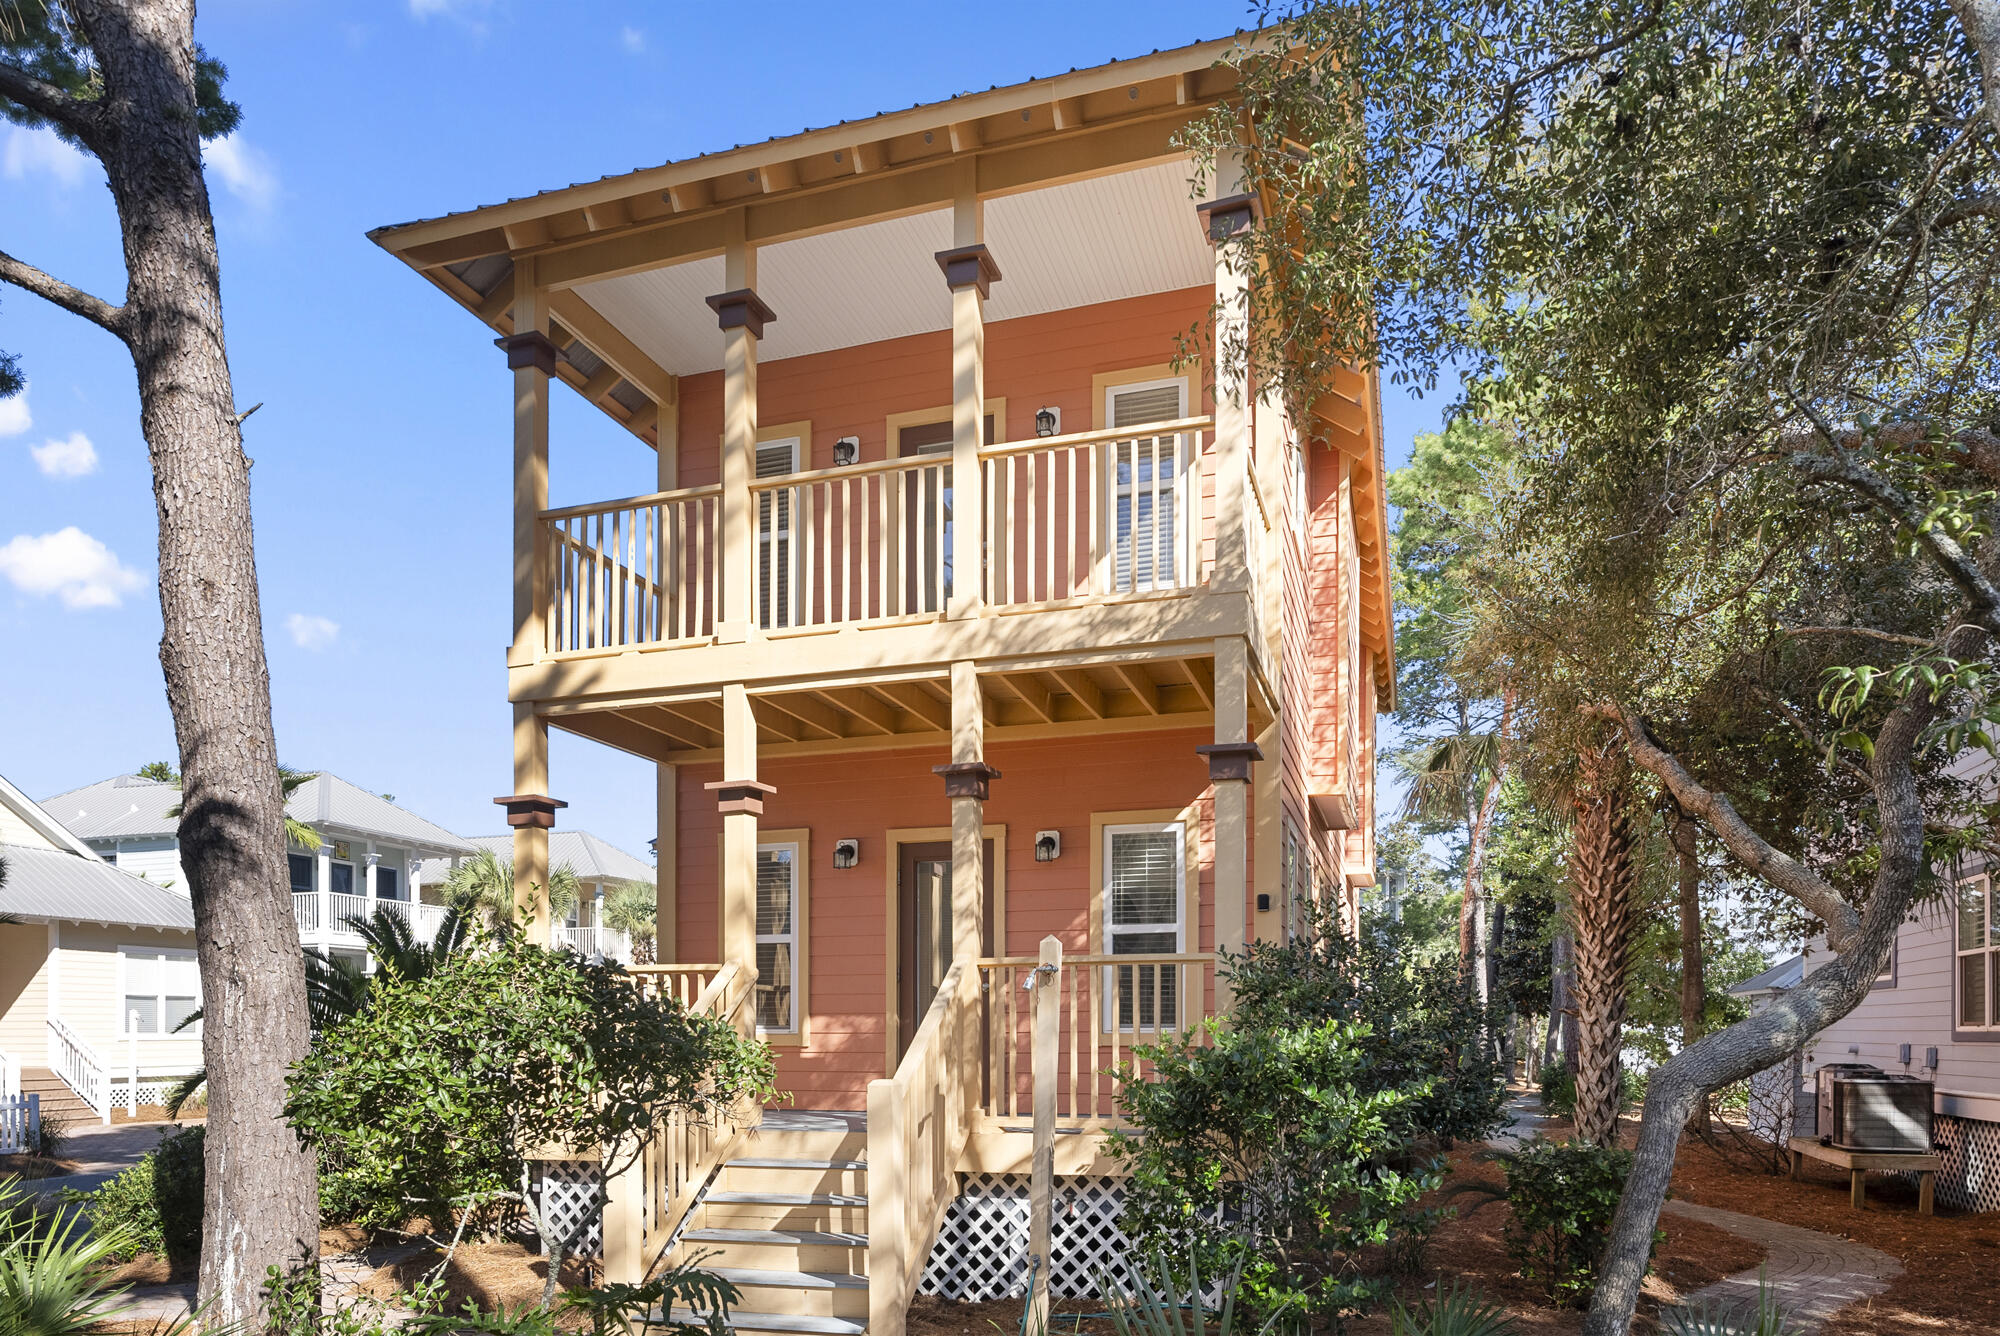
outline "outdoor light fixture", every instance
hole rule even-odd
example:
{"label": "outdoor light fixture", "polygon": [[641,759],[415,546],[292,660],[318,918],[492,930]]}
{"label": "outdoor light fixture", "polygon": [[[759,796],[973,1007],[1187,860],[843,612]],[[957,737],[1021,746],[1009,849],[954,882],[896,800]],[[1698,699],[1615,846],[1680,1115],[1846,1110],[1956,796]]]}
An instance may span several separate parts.
{"label": "outdoor light fixture", "polygon": [[859,856],[859,840],[854,838],[844,838],[836,841],[834,848],[833,865],[836,869],[847,869],[856,866]]}
{"label": "outdoor light fixture", "polygon": [[1045,862],[1055,861],[1060,855],[1061,841],[1060,832],[1053,830],[1037,831],[1034,849],[1036,861]]}
{"label": "outdoor light fixture", "polygon": [[1060,409],[1054,406],[1045,406],[1038,410],[1035,416],[1036,433],[1038,437],[1051,437],[1058,433],[1060,426]]}
{"label": "outdoor light fixture", "polygon": [[851,466],[858,461],[860,445],[859,436],[849,436],[837,439],[834,444],[833,451],[834,464],[839,467]]}

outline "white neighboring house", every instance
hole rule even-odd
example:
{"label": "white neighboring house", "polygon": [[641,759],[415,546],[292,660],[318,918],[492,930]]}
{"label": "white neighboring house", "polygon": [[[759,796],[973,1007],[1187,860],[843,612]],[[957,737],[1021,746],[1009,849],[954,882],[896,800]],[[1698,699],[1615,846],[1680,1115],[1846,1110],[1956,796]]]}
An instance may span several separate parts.
{"label": "white neighboring house", "polygon": [[[390,801],[328,773],[319,772],[296,788],[287,802],[287,816],[312,828],[323,841],[317,852],[292,847],[288,859],[293,902],[302,944],[367,969],[371,966],[361,939],[348,925],[349,918],[369,918],[380,908],[403,916],[417,937],[428,941],[444,911],[421,903],[416,899],[417,867],[424,859],[463,857],[477,852],[473,845]],[[177,820],[165,814],[182,802],[179,786],[124,774],[46,800],[44,807],[105,861],[188,897],[187,882],[178,857]]]}
{"label": "white neighboring house", "polygon": [[[656,882],[653,865],[585,830],[557,830],[549,833],[549,859],[552,869],[568,865],[579,881],[579,901],[564,921],[551,926],[551,945],[568,946],[585,955],[600,954],[629,964],[632,944],[627,933],[604,925],[604,901],[610,893],[622,885],[641,884],[651,887]],[[457,858],[441,858],[425,862],[419,873],[424,900],[437,901]],[[509,834],[470,837],[470,845],[493,852],[504,866],[512,867],[513,837]]]}
{"label": "white neighboring house", "polygon": [[110,1120],[114,1110],[161,1102],[166,1089],[201,1066],[200,1024],[174,1029],[201,1004],[191,908],[187,896],[105,863],[88,845],[4,779],[0,777],[0,854],[8,868],[0,896],[0,1034],[0,1094],[18,1090],[40,1093],[45,1114]]}

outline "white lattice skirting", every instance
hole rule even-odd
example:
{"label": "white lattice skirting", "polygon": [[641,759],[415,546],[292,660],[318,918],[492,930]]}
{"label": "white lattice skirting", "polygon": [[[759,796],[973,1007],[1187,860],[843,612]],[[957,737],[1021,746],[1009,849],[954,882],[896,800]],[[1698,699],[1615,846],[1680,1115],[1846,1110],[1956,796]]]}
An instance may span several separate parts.
{"label": "white lattice skirting", "polygon": [[[179,1082],[173,1078],[156,1081],[141,1080],[137,1087],[139,1106],[164,1106],[169,1094]],[[122,1079],[110,1086],[109,1097],[111,1107],[115,1110],[128,1110],[133,1107],[132,1094],[133,1088]]]}
{"label": "white lattice skirting", "polygon": [[[1024,1297],[1027,1290],[1029,1242],[1029,1180],[1022,1175],[966,1175],[961,1194],[949,1207],[919,1286],[919,1292],[956,1300],[981,1301]],[[1127,1243],[1119,1223],[1124,1197],[1117,1178],[1058,1178],[1055,1188],[1050,1275],[1036,1279],[1058,1298],[1092,1297],[1102,1292],[1103,1274],[1128,1284]]]}
{"label": "white lattice skirting", "polygon": [[540,1161],[537,1182],[541,1208],[547,1213],[556,1232],[567,1231],[581,1218],[589,1216],[590,1225],[574,1250],[573,1256],[593,1259],[602,1256],[602,1208],[606,1198],[599,1164],[594,1161],[564,1161]]}
{"label": "white lattice skirting", "polygon": [[1942,1164],[1935,1186],[1938,1203],[1961,1211],[2000,1211],[2000,1123],[1939,1114],[1934,1119],[1934,1143]]}

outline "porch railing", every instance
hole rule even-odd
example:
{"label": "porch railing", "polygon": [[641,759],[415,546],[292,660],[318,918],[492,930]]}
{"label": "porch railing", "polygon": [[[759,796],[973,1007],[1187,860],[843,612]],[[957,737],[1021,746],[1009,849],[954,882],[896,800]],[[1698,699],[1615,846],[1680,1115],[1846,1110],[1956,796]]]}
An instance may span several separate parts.
{"label": "porch railing", "polygon": [[566,948],[586,957],[601,955],[607,959],[623,962],[630,959],[630,940],[626,933],[617,929],[600,926],[572,926],[565,924],[556,924],[551,926],[551,944],[557,947]]}
{"label": "porch railing", "polygon": [[986,543],[985,602],[994,606],[1032,604],[1099,595],[1132,595],[1192,586],[1203,579],[1203,433],[1214,426],[1212,418],[1200,417],[1149,425],[1142,431],[1114,429],[991,446],[982,451]]}
{"label": "porch railing", "polygon": [[720,587],[719,487],[703,487],[541,512],[551,588],[546,647],[552,652],[605,649],[708,638],[714,631]]}
{"label": "porch railing", "polygon": [[[1153,1068],[1132,1050],[1177,1034],[1200,1031],[1214,1011],[1214,956],[1204,953],[1065,956],[1052,997],[1059,1014],[1057,1117],[1068,1126],[1103,1126],[1118,1122],[1118,1095],[1127,1079],[1147,1080]],[[1033,1004],[1025,986],[1040,963],[1036,957],[982,959],[979,964],[984,1012],[981,1111],[987,1118],[1014,1121],[1033,1116]]]}
{"label": "porch railing", "polygon": [[950,534],[953,523],[949,457],[928,455],[758,479],[751,487],[756,536],[753,616],[763,631],[799,629],[942,612],[953,580]]}
{"label": "porch railing", "polygon": [[61,1019],[52,1016],[47,1019],[49,1066],[90,1108],[103,1122],[110,1122],[111,1104],[111,1073],[107,1064],[90,1044],[79,1036]]}
{"label": "porch railing", "polygon": [[[718,1126],[675,1116],[646,1149],[635,1169],[642,1175],[643,1248],[646,1257],[657,1257],[674,1239],[702,1189],[740,1143],[750,1119],[748,1109],[738,1109],[732,1119]],[[742,1028],[748,1026],[747,1008],[754,993],[754,974],[735,962],[719,966],[684,966],[648,971],[641,979],[658,980],[662,990],[679,987],[694,976],[683,971],[704,970],[714,971],[688,1009],[698,1013],[713,1014]]]}
{"label": "porch railing", "polygon": [[23,1094],[0,1093],[0,1154],[33,1154],[40,1148],[40,1095],[35,1093]]}
{"label": "porch railing", "polygon": [[718,964],[675,963],[628,966],[628,970],[638,981],[643,991],[654,996],[666,996],[691,1009],[697,1004],[714,978],[720,973],[723,967]]}
{"label": "porch railing", "polygon": [[382,911],[401,918],[418,940],[428,942],[434,935],[446,911],[444,906],[398,899],[378,898],[372,902],[364,895],[294,891],[292,895],[295,920],[302,936],[316,934],[324,927],[335,935],[360,940],[348,920],[368,921],[376,911]]}

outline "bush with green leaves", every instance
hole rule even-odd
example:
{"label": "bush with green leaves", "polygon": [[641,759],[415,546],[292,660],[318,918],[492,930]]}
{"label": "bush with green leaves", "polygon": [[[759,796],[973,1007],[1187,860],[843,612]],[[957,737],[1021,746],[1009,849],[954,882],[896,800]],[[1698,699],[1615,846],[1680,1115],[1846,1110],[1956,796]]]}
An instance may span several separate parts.
{"label": "bush with green leaves", "polygon": [[1497,1304],[1483,1299],[1468,1285],[1453,1283],[1419,1306],[1412,1308],[1397,1300],[1391,1306],[1391,1336],[1509,1336],[1518,1330],[1518,1323]]}
{"label": "bush with green leaves", "polygon": [[1507,1178],[1506,1197],[1512,1214],[1507,1233],[1508,1250],[1526,1279],[1539,1281],[1554,1302],[1582,1306],[1594,1291],[1598,1267],[1633,1159],[1631,1151],[1593,1145],[1582,1141],[1560,1142],[1539,1139],[1503,1157]]}
{"label": "bush with green leaves", "polygon": [[436,1233],[521,1215],[535,1231],[549,1260],[543,1306],[552,1301],[561,1267],[588,1221],[560,1228],[541,1207],[531,1158],[550,1146],[599,1157],[608,1177],[631,1167],[654,1132],[672,1118],[716,1124],[772,1092],[773,1064],[768,1050],[716,1016],[692,1013],[670,998],[646,995],[620,966],[530,944],[516,931],[503,928],[474,950],[455,953],[421,978],[378,978],[361,1013],[326,1030],[293,1072],[286,1114],[301,1136],[321,1151],[322,1181],[367,1224],[397,1226],[420,1214]]}
{"label": "bush with green leaves", "polygon": [[1397,1115],[1411,1142],[1482,1139],[1505,1122],[1505,1077],[1489,1035],[1498,1034],[1505,1017],[1489,1016],[1467,989],[1454,959],[1428,958],[1416,949],[1404,927],[1380,914],[1364,914],[1359,933],[1344,929],[1330,905],[1319,910],[1302,933],[1287,942],[1258,941],[1241,954],[1223,953],[1222,972],[1229,977],[1236,997],[1232,1023],[1238,1029],[1282,1029],[1331,1021],[1364,1027],[1355,1040],[1366,1068],[1360,1084],[1380,1090],[1427,1086],[1403,1104]]}
{"label": "bush with green leaves", "polygon": [[1297,1331],[1339,1325],[1346,1314],[1367,1309],[1387,1286],[1384,1261],[1413,1260],[1437,1215],[1417,1203],[1442,1180],[1435,1161],[1411,1154],[1412,1110],[1434,1094],[1435,1077],[1384,1085],[1366,1026],[1323,1019],[1291,1026],[1221,1024],[1139,1050],[1155,1067],[1153,1079],[1124,1082],[1119,1107],[1132,1127],[1109,1144],[1128,1172],[1123,1226],[1140,1248],[1188,1257],[1203,1274],[1239,1276],[1231,1298],[1258,1318]]}
{"label": "bush with green leaves", "polygon": [[[111,1285],[107,1279],[110,1261],[130,1253],[131,1241],[119,1228],[84,1222],[78,1208],[67,1204],[51,1212],[38,1211],[14,1178],[0,1179],[0,1332],[10,1336],[80,1336],[112,1318],[127,1288]],[[162,1336],[175,1336],[186,1324],[162,1331]]]}
{"label": "bush with green leaves", "polygon": [[176,1268],[199,1261],[204,1189],[204,1128],[198,1125],[170,1133],[136,1163],[89,1192],[63,1189],[61,1201],[85,1212],[96,1230],[113,1230],[121,1240],[121,1258],[147,1252],[163,1256]]}

